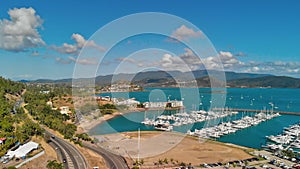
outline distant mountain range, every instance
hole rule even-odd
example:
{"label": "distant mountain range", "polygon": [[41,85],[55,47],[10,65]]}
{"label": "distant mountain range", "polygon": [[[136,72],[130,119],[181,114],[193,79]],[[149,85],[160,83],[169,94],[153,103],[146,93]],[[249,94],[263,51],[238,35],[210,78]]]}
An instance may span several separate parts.
{"label": "distant mountain range", "polygon": [[[98,76],[94,79],[90,78],[86,78],[74,79],[75,82],[83,83],[88,82],[90,83],[95,81],[95,85],[104,86],[112,84],[110,83],[115,83],[119,81],[129,81],[135,84],[145,87],[177,87],[177,81],[183,82],[189,85],[195,84],[195,79],[199,87],[210,87],[210,80],[212,80],[216,83],[225,83],[225,79],[220,76],[220,72],[215,70],[205,71],[207,70],[199,70],[191,72],[169,71],[168,72],[162,71],[156,71],[140,72],[136,74],[122,74],[124,73],[113,75]],[[285,88],[300,88],[300,78],[295,78],[283,76],[276,76],[268,74],[241,73],[239,73],[228,71],[225,72],[226,82],[226,86],[231,87],[262,87]],[[69,79],[52,80],[46,79],[40,79],[33,81],[22,80],[21,82],[30,83],[58,83],[71,84],[73,79],[69,78]]]}
{"label": "distant mountain range", "polygon": [[266,77],[248,78],[237,79],[229,81],[227,85],[231,86],[232,87],[239,87],[243,86],[250,87],[263,87],[282,88],[300,88],[300,80],[299,78],[295,78],[283,76],[264,76]]}

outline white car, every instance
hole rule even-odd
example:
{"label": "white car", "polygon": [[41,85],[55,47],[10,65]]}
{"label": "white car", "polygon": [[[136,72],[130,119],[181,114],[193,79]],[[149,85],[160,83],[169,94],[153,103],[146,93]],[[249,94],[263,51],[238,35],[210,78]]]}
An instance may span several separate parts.
{"label": "white car", "polygon": [[5,164],[9,162],[9,161],[10,160],[6,160],[1,163]]}

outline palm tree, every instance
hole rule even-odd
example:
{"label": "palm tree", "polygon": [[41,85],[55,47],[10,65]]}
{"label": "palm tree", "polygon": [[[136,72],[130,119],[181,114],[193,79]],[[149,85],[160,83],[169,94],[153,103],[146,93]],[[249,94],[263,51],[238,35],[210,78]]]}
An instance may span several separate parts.
{"label": "palm tree", "polygon": [[48,164],[46,165],[47,169],[64,169],[64,167],[62,163],[59,163],[55,160],[48,160]]}
{"label": "palm tree", "polygon": [[144,160],[142,158],[139,163],[141,165],[145,164],[144,163]]}
{"label": "palm tree", "polygon": [[162,161],[166,164],[168,164],[168,159],[166,158]]}
{"label": "palm tree", "polygon": [[47,166],[46,164],[47,169],[52,169],[54,166],[56,161],[54,160],[48,160]]}
{"label": "palm tree", "polygon": [[163,164],[163,160],[161,159],[159,159],[158,164],[161,165]]}
{"label": "palm tree", "polygon": [[172,159],[171,157],[170,162],[173,163],[174,161],[173,157]]}

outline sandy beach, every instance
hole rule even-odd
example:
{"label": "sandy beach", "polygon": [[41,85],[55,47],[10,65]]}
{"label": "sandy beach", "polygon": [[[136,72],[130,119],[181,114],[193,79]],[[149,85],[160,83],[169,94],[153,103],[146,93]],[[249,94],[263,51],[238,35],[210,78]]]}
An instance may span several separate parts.
{"label": "sandy beach", "polygon": [[[125,114],[135,112],[143,112],[147,110],[143,108],[134,108],[136,109],[132,109],[124,111],[119,111],[115,112],[112,114],[106,114],[103,116],[99,114],[91,114],[88,116],[84,116],[80,123],[78,127],[79,128],[79,132],[87,132],[94,127],[102,123],[103,122]],[[95,117],[97,118],[94,118]]]}
{"label": "sandy beach", "polygon": [[222,143],[210,140],[199,140],[198,138],[187,136],[183,134],[170,132],[146,131],[142,131],[140,137],[140,142],[138,145],[138,136],[137,132],[128,132],[113,134],[94,136],[96,138],[100,141],[99,145],[116,153],[126,157],[128,163],[133,164],[135,160],[138,156],[144,160],[144,166],[152,166],[161,159],[166,159],[174,161],[183,162],[187,164],[190,163],[194,165],[197,165],[205,163],[226,162],[251,158],[252,156],[245,152],[248,151],[252,151],[249,148]]}

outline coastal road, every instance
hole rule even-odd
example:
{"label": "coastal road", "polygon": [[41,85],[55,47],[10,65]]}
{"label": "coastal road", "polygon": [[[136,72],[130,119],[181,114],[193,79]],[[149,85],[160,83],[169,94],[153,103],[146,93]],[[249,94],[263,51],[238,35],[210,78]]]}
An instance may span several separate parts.
{"label": "coastal road", "polygon": [[[67,141],[64,140],[58,137],[51,137],[51,136],[55,136],[55,134],[48,130],[42,125],[39,126],[45,130],[45,134],[48,134],[50,137],[50,141],[52,142],[54,146],[59,147],[60,154],[63,159],[66,159],[66,163],[64,163],[65,168],[70,169],[86,169],[88,168],[88,164],[85,158],[84,157],[76,147]],[[16,106],[17,107],[18,107],[24,103],[23,99],[22,99],[15,103],[14,110]],[[33,120],[31,116],[27,113],[28,116],[34,123],[38,123],[34,120]],[[26,112],[27,111],[24,107],[24,111]]]}
{"label": "coastal road", "polygon": [[[68,158],[65,156],[67,156],[64,151],[62,151],[60,147],[56,143],[51,141],[51,142],[48,143],[52,148],[56,150],[56,152],[58,155],[61,162],[63,162],[63,158],[64,159]],[[67,169],[69,168],[68,165],[67,161],[66,163],[63,163],[64,167]]]}
{"label": "coastal road", "polygon": [[129,168],[126,163],[124,158],[122,156],[116,155],[96,145],[89,144],[87,143],[83,143],[83,145],[84,147],[89,149],[93,151],[103,157],[106,162],[107,167],[111,169],[129,169]]}
{"label": "coastal road", "polygon": [[[56,145],[60,148],[66,159],[67,164],[67,168],[72,169],[86,169],[88,168],[87,163],[85,159],[78,149],[75,146],[68,142],[58,137],[51,137],[50,140]],[[50,135],[50,136],[54,135],[54,134],[46,130],[45,133]]]}

